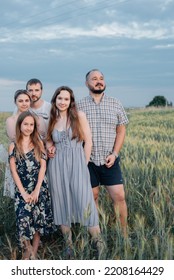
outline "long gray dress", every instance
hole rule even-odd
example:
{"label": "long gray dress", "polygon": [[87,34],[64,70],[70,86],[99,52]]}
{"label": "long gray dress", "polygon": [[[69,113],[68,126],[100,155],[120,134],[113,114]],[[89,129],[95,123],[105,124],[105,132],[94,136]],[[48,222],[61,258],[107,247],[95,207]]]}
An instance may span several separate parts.
{"label": "long gray dress", "polygon": [[71,127],[65,131],[59,131],[54,128],[52,135],[56,148],[56,153],[55,158],[49,159],[47,173],[52,201],[54,219],[55,225],[62,225],[71,226],[71,223],[79,223],[85,226],[95,226],[99,224],[98,215],[94,200],[90,182],[90,178],[88,169],[85,158],[82,142],[77,142],[76,139],[71,140],[72,134]]}

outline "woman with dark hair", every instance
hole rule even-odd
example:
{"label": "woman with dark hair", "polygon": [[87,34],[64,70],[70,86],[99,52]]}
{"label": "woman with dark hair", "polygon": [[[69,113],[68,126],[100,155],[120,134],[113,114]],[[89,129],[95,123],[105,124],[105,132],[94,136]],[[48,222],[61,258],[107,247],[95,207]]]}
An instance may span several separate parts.
{"label": "woman with dark hair", "polygon": [[18,90],[17,90],[14,95],[14,104],[15,104],[17,108],[16,112],[7,118],[6,123],[6,129],[7,135],[10,141],[16,140],[15,139],[15,131],[16,123],[17,119],[21,112],[28,111],[30,107],[31,103],[31,99],[28,92],[26,90],[22,89]]}
{"label": "woman with dark hair", "polygon": [[66,246],[67,257],[71,257],[72,251],[72,234],[71,229],[72,223],[79,223],[80,225],[87,226],[92,238],[96,243],[99,251],[101,248],[101,237],[99,225],[98,215],[93,196],[90,181],[89,172],[87,166],[91,154],[92,142],[91,133],[88,122],[84,113],[80,111],[77,111],[73,90],[66,86],[63,86],[56,89],[51,101],[52,107],[51,107],[46,146],[49,153],[50,153],[55,149],[51,148],[54,146],[56,150],[54,157],[49,159],[47,173],[50,191],[52,199],[54,222],[56,225],[60,225],[61,229],[66,241]]}
{"label": "woman with dark hair", "polygon": [[[30,111],[31,102],[31,98],[27,90],[21,89],[20,89],[16,91],[14,95],[14,102],[17,108],[16,112],[14,114],[7,118],[6,123],[6,129],[7,135],[10,141],[13,141],[15,138],[15,128],[17,119],[21,112],[28,111],[28,110]],[[38,130],[40,135],[43,139],[46,137],[46,126],[42,117],[36,115],[37,123]]]}

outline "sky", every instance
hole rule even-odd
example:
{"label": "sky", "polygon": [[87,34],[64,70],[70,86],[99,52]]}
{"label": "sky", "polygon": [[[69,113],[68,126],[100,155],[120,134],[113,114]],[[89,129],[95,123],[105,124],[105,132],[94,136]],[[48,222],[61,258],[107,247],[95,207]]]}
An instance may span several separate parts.
{"label": "sky", "polygon": [[88,71],[94,68],[100,69],[105,76],[106,86],[106,94],[115,97],[120,100],[124,107],[145,107],[156,95],[161,95],[174,104],[174,0],[89,0],[7,0],[1,1],[0,18],[0,111],[13,111],[14,107],[13,98],[15,91],[19,89],[24,89],[27,81],[32,78],[39,78],[43,84],[43,99],[50,101],[57,87],[66,85],[72,88],[77,100],[89,94],[85,84],[85,76]]}

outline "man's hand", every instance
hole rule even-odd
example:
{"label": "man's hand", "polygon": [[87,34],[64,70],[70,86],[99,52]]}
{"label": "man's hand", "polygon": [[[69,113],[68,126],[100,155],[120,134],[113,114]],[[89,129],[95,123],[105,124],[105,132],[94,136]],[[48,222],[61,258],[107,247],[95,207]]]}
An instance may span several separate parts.
{"label": "man's hand", "polygon": [[110,154],[110,155],[106,157],[106,163],[105,164],[107,168],[109,168],[114,165],[115,160],[116,158],[114,154]]}

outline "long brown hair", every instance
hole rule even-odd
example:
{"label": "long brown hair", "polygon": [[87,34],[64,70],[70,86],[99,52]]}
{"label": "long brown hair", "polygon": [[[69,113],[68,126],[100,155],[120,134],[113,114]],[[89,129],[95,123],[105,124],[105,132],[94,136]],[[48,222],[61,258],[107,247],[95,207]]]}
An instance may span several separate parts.
{"label": "long brown hair", "polygon": [[25,158],[25,156],[22,143],[23,139],[23,135],[21,132],[21,125],[25,118],[29,116],[31,116],[34,120],[34,129],[31,135],[30,136],[31,142],[30,144],[34,147],[34,151],[35,155],[37,161],[40,161],[42,153],[44,153],[44,147],[39,135],[37,128],[37,121],[34,115],[29,111],[24,111],[26,112],[22,112],[19,116],[16,123],[16,152],[18,159],[20,156]]}
{"label": "long brown hair", "polygon": [[72,89],[67,86],[62,86],[58,88],[57,88],[55,92],[52,97],[51,101],[52,107],[51,107],[49,123],[48,127],[47,138],[48,141],[52,139],[52,133],[57,120],[60,116],[59,111],[56,106],[56,99],[62,90],[65,90],[69,92],[70,96],[70,103],[69,107],[67,111],[67,118],[70,123],[70,124],[72,131],[72,139],[78,138],[77,139],[78,141],[82,141],[84,138],[83,131],[80,124],[77,107],[76,106],[74,94]]}

